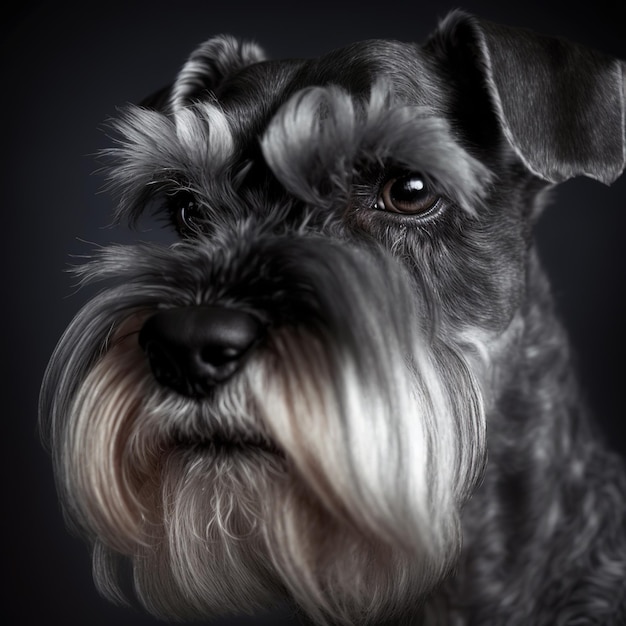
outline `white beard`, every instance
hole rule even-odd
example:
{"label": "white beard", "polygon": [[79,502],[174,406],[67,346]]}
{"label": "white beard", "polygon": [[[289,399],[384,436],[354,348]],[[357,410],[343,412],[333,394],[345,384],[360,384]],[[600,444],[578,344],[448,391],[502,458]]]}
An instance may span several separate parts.
{"label": "white beard", "polygon": [[[460,516],[462,507],[480,479],[485,459],[485,387],[490,357],[486,340],[459,335],[455,346],[424,336],[410,279],[395,264],[375,270],[351,251],[343,269],[338,262],[331,271],[345,273],[343,303],[334,292],[318,303],[327,317],[317,330],[286,326],[273,330],[238,375],[202,400],[182,397],[156,384],[136,336],[151,308],[137,305],[111,313],[111,303],[120,299],[112,292],[90,304],[69,329],[48,373],[56,391],[50,411],[59,487],[69,518],[94,545],[96,581],[105,595],[120,598],[115,563],[120,554],[132,560],[137,594],[152,614],[184,618],[254,610],[291,598],[319,623],[375,623],[382,618],[410,619],[418,613],[429,593],[450,573],[461,547]],[[114,328],[98,358],[84,354],[84,327],[96,318],[101,329]],[[384,281],[386,285],[358,285],[353,278],[365,276],[369,282]],[[74,379],[88,364],[91,369],[82,382]]]}

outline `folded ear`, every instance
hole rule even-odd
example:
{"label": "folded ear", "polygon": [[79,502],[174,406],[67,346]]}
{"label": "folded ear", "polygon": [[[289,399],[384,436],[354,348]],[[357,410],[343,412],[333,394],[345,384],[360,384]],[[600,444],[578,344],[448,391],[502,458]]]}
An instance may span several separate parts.
{"label": "folded ear", "polygon": [[140,106],[166,112],[176,111],[198,99],[204,98],[219,87],[224,80],[246,66],[265,60],[265,55],[262,49],[252,42],[239,40],[229,35],[220,35],[207,40],[193,51],[179,72],[173,84],[167,86],[143,100]]}
{"label": "folded ear", "polygon": [[508,142],[529,170],[546,181],[557,183],[578,175],[585,175],[608,184],[616,179],[624,169],[626,160],[625,100],[626,96],[626,64],[602,53],[565,40],[539,35],[526,30],[507,27],[480,20],[460,12],[454,12],[445,19],[426,45],[460,82],[466,82],[468,74],[480,78],[501,129]]}

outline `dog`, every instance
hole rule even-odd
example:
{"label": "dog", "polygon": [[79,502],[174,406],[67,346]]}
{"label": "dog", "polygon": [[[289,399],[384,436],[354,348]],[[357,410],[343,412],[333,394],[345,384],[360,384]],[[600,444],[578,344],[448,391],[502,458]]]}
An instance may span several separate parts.
{"label": "dog", "polygon": [[81,283],[103,285],[68,327],[51,358],[41,392],[41,424],[68,524],[92,546],[96,586],[110,599],[125,601],[124,572],[130,563],[134,594],[149,612],[162,618],[186,619],[263,610],[289,602],[307,624],[581,625],[626,623],[626,479],[621,459],[606,448],[583,404],[566,339],[533,243],[532,230],[555,185],[580,174],[611,184],[625,167],[625,63],[579,45],[452,12],[423,45],[377,40],[356,43],[313,60],[268,60],[258,45],[228,36],[215,36],[194,50],[173,83],[141,104],[128,106],[115,123],[115,141],[103,157],[118,219],[133,222],[150,210],[165,218],[179,237],[170,247],[153,243],[106,247],[75,271]]}

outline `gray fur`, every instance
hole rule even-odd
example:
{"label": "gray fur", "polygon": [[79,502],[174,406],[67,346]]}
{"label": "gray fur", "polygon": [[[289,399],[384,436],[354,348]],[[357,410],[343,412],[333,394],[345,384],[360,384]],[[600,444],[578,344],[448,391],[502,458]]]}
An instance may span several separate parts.
{"label": "gray fur", "polygon": [[[221,36],[196,50],[169,91],[152,101],[155,110],[130,106],[115,125],[119,140],[108,152],[110,190],[119,197],[118,218],[136,219],[147,207],[159,206],[180,232],[181,241],[167,248],[148,244],[105,249],[77,271],[82,283],[103,282],[102,291],[75,317],[52,356],[41,395],[42,430],[52,452],[59,492],[68,520],[92,545],[97,586],[112,600],[125,601],[119,575],[124,561],[132,563],[135,594],[148,610],[161,617],[189,618],[255,610],[291,601],[306,619],[319,624],[426,624],[485,625],[622,624],[626,618],[626,480],[621,461],[606,449],[585,412],[571,367],[568,347],[532,242],[532,228],[551,183],[581,173],[609,182],[624,169],[623,64],[570,44],[496,26],[456,12],[423,45],[367,41],[310,61],[264,62],[258,49]],[[165,310],[209,306],[253,314],[265,333],[233,376],[200,396],[188,396],[156,381],[137,338],[147,320]],[[393,212],[380,198],[387,183],[415,171],[433,199],[423,210]],[[559,89],[533,100],[519,96],[531,72],[548,81],[552,44],[564,60],[579,59],[573,84],[558,76]],[[594,83],[605,98],[591,102],[583,92]]]}
{"label": "gray fur", "polygon": [[[504,133],[517,154],[531,171],[547,181],[557,183],[579,175],[585,175],[609,184],[621,174],[626,164],[624,145],[626,116],[624,64],[619,60],[567,41],[527,33],[523,31],[489,23],[480,25],[470,20],[478,45],[477,49],[485,65],[488,88],[498,111]],[[577,79],[573,81],[562,68],[577,68]],[[515,55],[507,52],[515,48]]]}
{"label": "gray fur", "polygon": [[[264,156],[270,168],[288,190],[315,207],[323,207],[329,202],[341,202],[348,195],[357,169],[387,162],[391,159],[400,167],[409,171],[428,172],[460,206],[471,212],[484,194],[490,175],[484,166],[465,152],[453,141],[450,129],[444,119],[430,117],[426,108],[396,101],[392,86],[381,80],[373,85],[367,102],[354,102],[347,92],[335,86],[306,89],[299,92],[277,112],[264,135],[261,143]],[[453,160],[457,165],[452,171],[448,166]],[[323,190],[331,198],[325,200]]]}

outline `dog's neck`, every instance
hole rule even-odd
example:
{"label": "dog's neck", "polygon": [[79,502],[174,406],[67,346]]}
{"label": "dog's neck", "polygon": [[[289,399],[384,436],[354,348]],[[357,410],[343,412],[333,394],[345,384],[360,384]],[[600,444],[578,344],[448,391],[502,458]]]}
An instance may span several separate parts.
{"label": "dog's neck", "polygon": [[[587,410],[577,384],[575,367],[563,327],[556,316],[554,299],[534,249],[530,254],[528,283],[533,291],[523,312],[523,330],[510,348],[508,364],[517,363],[510,371],[488,419],[489,441],[489,462],[483,483],[468,504],[463,515],[465,549],[458,575],[445,590],[453,598],[472,598],[471,605],[481,608],[466,615],[458,624],[498,623],[499,611],[506,612],[505,604],[519,605],[519,616],[532,615],[533,607],[523,605],[529,589],[535,589],[538,606],[549,600],[545,590],[558,585],[565,567],[574,570],[581,568],[575,546],[563,549],[573,525],[590,541],[599,540],[592,510],[582,516],[578,506],[590,498],[584,468],[604,466],[613,461],[598,456],[590,442],[595,438],[584,416]],[[554,570],[554,555],[569,554]],[[536,567],[528,568],[526,562],[536,562]],[[536,546],[541,546],[542,553],[537,553]],[[517,359],[510,358],[515,351]]]}
{"label": "dog's neck", "polygon": [[[540,264],[537,251],[533,248],[529,253],[527,284],[532,291],[526,298],[522,311],[523,329],[508,355],[507,379],[494,406],[495,415],[488,419],[492,444],[490,448],[490,462],[498,464],[506,476],[531,467],[544,470],[555,465],[562,471],[565,458],[577,458],[573,450],[585,445],[589,433],[581,431],[580,415],[587,410],[578,385],[575,363],[565,329],[559,318],[549,282]],[[520,441],[530,441],[528,434],[531,429],[534,441],[544,443],[527,450],[520,446]]]}

